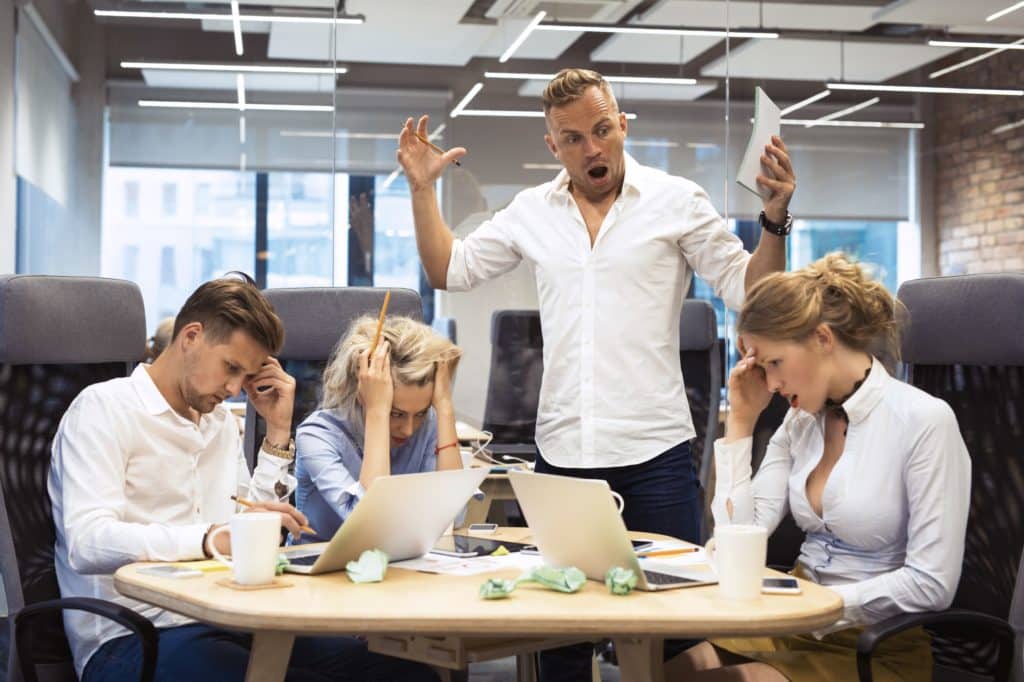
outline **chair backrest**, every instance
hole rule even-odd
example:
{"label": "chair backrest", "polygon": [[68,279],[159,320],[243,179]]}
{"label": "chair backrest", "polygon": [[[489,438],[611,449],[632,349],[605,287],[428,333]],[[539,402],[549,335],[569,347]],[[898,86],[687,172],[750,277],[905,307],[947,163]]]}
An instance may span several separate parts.
{"label": "chair backrest", "polygon": [[683,302],[680,318],[680,363],[696,437],[693,443],[692,452],[693,460],[699,474],[702,488],[706,489],[713,455],[713,443],[717,436],[719,420],[719,408],[723,376],[721,346],[718,339],[716,314],[710,301],[695,299],[688,299]]}
{"label": "chair backrest", "polygon": [[[908,382],[946,401],[954,411],[972,462],[972,489],[962,574],[953,606],[980,611],[1005,620],[1010,614],[1010,595],[1015,593],[1024,540],[1024,516],[1019,512],[1024,504],[1024,340],[1024,273],[1009,273],[930,278],[909,281],[900,287],[899,297],[909,311],[909,324],[901,347]],[[979,673],[991,665],[991,651],[985,645],[973,645],[935,633],[933,646],[937,663]]]}
{"label": "chair backrest", "polygon": [[[285,330],[285,343],[279,355],[283,368],[296,379],[295,407],[293,412],[292,431],[320,404],[322,374],[331,352],[354,319],[365,314],[376,316],[379,312],[387,289],[366,287],[320,287],[314,288],[294,288],[268,289],[263,292],[281,319]],[[421,298],[417,292],[407,289],[390,289],[391,293],[387,315],[403,315],[422,320]],[[249,404],[246,411],[245,430],[245,451],[250,470],[254,466],[258,449],[266,432],[266,425]]]}
{"label": "chair backrest", "polygon": [[[29,604],[60,597],[54,565],[55,532],[47,484],[51,455],[51,443],[65,410],[82,389],[93,383],[127,375],[131,367],[144,354],[146,335],[143,299],[137,285],[126,281],[100,278],[8,275],[0,277],[0,568],[10,617]],[[40,626],[35,642],[44,663],[75,678],[61,618],[57,615]]]}
{"label": "chair backrest", "polygon": [[543,340],[539,310],[500,310],[493,313],[491,328],[491,359],[482,429],[493,433],[493,443],[533,443],[543,371]]}

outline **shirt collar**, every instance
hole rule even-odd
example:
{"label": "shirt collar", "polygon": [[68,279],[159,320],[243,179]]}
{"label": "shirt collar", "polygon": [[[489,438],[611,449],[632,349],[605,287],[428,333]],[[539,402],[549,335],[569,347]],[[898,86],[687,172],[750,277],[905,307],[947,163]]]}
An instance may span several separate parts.
{"label": "shirt collar", "polygon": [[[641,177],[644,168],[630,155],[623,151],[625,168],[622,194],[633,193],[641,195],[643,191]],[[545,198],[550,201],[557,197],[567,201],[570,197],[569,188],[570,176],[563,167],[551,182],[545,194]]]}
{"label": "shirt collar", "polygon": [[158,388],[150,375],[146,364],[140,363],[131,374],[131,380],[147,412],[153,415],[158,415],[173,410]]}
{"label": "shirt collar", "polygon": [[842,405],[851,424],[863,421],[874,408],[882,399],[886,384],[892,379],[883,365],[877,358],[872,358],[872,367],[867,377],[861,385]]}

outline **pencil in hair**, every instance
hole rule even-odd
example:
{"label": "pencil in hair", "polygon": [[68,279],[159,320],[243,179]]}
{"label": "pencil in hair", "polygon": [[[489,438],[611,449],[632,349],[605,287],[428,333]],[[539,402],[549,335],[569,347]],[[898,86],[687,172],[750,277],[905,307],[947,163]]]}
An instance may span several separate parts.
{"label": "pencil in hair", "polygon": [[368,358],[372,358],[373,355],[378,345],[382,330],[390,298],[390,289],[385,294],[384,300],[380,311],[378,323],[373,341],[369,351]]}

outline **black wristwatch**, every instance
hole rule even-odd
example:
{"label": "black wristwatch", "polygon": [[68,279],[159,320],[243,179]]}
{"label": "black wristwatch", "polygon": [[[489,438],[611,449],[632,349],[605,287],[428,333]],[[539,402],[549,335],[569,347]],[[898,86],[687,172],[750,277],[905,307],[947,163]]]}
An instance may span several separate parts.
{"label": "black wristwatch", "polygon": [[759,216],[758,221],[762,228],[777,236],[783,237],[788,236],[792,229],[793,219],[792,215],[787,211],[785,221],[780,224],[773,223],[767,219],[766,213],[762,210]]}

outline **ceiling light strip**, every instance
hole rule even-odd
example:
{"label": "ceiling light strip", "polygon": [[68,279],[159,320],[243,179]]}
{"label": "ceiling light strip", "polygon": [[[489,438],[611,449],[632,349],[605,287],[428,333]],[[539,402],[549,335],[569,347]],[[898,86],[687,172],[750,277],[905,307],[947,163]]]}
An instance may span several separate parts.
{"label": "ceiling light strip", "polygon": [[237,73],[262,73],[320,75],[345,74],[349,70],[345,67],[322,67],[248,64],[151,62],[122,61],[119,66],[126,69],[179,71],[189,71]]}
{"label": "ceiling light strip", "polygon": [[[152,100],[138,100],[139,107],[158,108],[195,109],[240,110],[239,103],[235,102],[187,101]],[[278,104],[252,103],[245,103],[245,111],[282,111],[329,112],[333,111],[333,107],[329,105]]]}
{"label": "ceiling light strip", "polygon": [[[611,83],[648,84],[659,85],[698,85],[698,80],[691,78],[655,77],[629,76],[612,76],[604,75],[603,79]],[[537,73],[505,72],[493,72],[489,71],[484,74],[486,78],[518,80],[528,80],[549,81],[557,74]]]}
{"label": "ceiling light strip", "polygon": [[[929,74],[929,79],[934,79],[996,55],[1006,50],[1008,48],[1001,48],[992,50],[933,72]],[[1012,43],[1015,44],[1024,44],[1024,37]]]}
{"label": "ceiling light strip", "polygon": [[826,115],[817,119],[806,125],[809,128],[824,122],[834,120],[846,116],[878,103],[880,100],[879,96],[860,103]]}
{"label": "ceiling light strip", "polygon": [[246,120],[244,115],[239,117],[239,138],[240,144],[245,145],[246,141]]}
{"label": "ceiling light strip", "polygon": [[[508,117],[531,118],[543,118],[545,114],[542,110],[502,110],[480,109],[461,109],[457,115],[462,116],[487,117]],[[626,118],[632,120],[638,116],[634,113],[625,113]]]}
{"label": "ceiling light strip", "polygon": [[499,63],[506,63],[511,57],[525,41],[536,28],[539,23],[545,18],[546,12],[542,10],[537,13],[520,34],[499,58]]}
{"label": "ceiling light strip", "polygon": [[231,0],[231,7],[232,29],[234,37],[234,42],[236,55],[242,56],[244,51],[243,48],[240,13],[238,0]]}
{"label": "ceiling light strip", "polygon": [[483,89],[483,82],[477,82],[452,110],[450,113],[450,117],[454,118],[462,114],[463,111],[472,99]]}
{"label": "ceiling light strip", "polygon": [[780,116],[784,116],[800,109],[810,104],[825,98],[831,94],[831,90],[825,90],[820,92],[796,103],[780,111]]}
{"label": "ceiling light strip", "polygon": [[[815,127],[839,127],[862,128],[885,128],[908,129],[923,129],[926,124],[919,122],[894,122],[872,121],[843,121],[831,120],[833,121],[817,122]],[[806,126],[816,120],[812,119],[782,119],[779,124],[786,125],[801,125]]]}
{"label": "ceiling light strip", "polygon": [[1010,13],[1024,8],[1024,0],[998,11],[986,17],[986,22],[991,22],[1004,16]]}
{"label": "ceiling light strip", "polygon": [[921,86],[884,85],[851,83],[826,83],[827,87],[832,90],[842,90],[880,92],[926,93],[943,94],[965,94],[988,95],[1017,96],[1024,96],[1024,90],[1008,89],[963,88],[949,87]]}
{"label": "ceiling light strip", "polygon": [[981,41],[963,41],[941,40],[929,40],[927,45],[937,47],[951,47],[975,49],[1019,50],[1024,50],[1024,46],[1017,41],[1013,43],[1005,43]]}
{"label": "ceiling light strip", "polygon": [[236,77],[236,85],[238,105],[240,111],[244,111],[246,106],[245,95],[245,76],[239,73]]}
{"label": "ceiling light strip", "polygon": [[658,26],[643,26],[633,25],[613,26],[597,24],[585,24],[541,23],[534,30],[547,31],[565,31],[622,34],[717,37],[769,39],[779,39],[779,34],[775,32],[753,31],[730,31],[710,29],[688,29]]}
{"label": "ceiling light strip", "polygon": [[[107,10],[95,9],[94,16],[101,17],[139,19],[181,20],[192,20],[226,22],[233,22],[232,14],[215,13],[129,10]],[[324,17],[300,15],[283,15],[271,14],[263,15],[239,14],[239,20],[243,22],[289,23],[332,24],[365,24],[365,20],[362,16],[344,17]]]}

